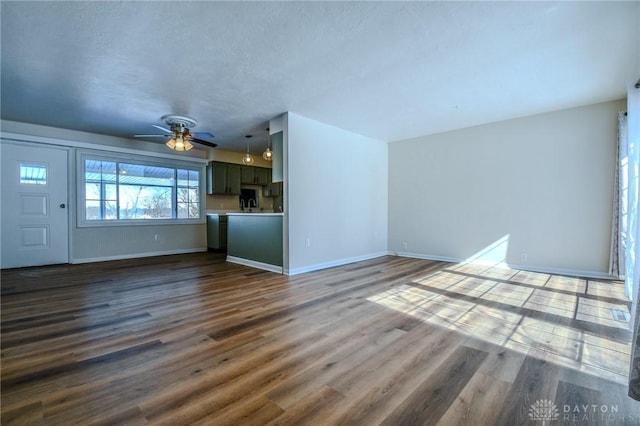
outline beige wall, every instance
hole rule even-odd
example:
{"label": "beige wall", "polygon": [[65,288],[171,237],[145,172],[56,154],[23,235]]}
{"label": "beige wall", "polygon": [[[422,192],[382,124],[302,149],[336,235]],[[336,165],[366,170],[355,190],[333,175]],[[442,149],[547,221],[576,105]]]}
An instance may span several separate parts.
{"label": "beige wall", "polygon": [[617,122],[617,111],[625,109],[624,101],[615,101],[516,119],[391,143],[389,149],[389,251],[417,256],[458,260],[476,258],[490,262],[501,261],[513,265],[546,270],[605,274],[608,268]]}
{"label": "beige wall", "polygon": [[[237,212],[240,210],[239,205],[239,195],[206,195],[206,210],[220,212]],[[243,187],[256,189],[259,197],[259,208],[266,212],[273,212],[273,204],[274,200],[273,197],[263,197],[263,188],[258,185],[241,185]]]}
{"label": "beige wall", "polygon": [[[244,152],[227,151],[225,150],[213,149],[209,157],[210,161],[217,161],[221,162],[239,164],[243,164],[242,160]],[[256,155],[252,154],[254,161],[253,166],[258,167],[272,168],[272,162],[263,159],[261,152],[260,155]],[[266,150],[266,145],[264,147]]]}

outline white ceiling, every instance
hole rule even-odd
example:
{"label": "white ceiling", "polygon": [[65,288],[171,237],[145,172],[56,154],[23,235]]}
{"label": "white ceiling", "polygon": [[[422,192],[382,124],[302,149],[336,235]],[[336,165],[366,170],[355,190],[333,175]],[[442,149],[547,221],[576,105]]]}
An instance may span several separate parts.
{"label": "white ceiling", "polygon": [[640,2],[166,2],[1,2],[1,119],[128,137],[138,133],[156,133],[151,124],[162,124],[160,116],[170,113],[192,116],[200,122],[194,130],[214,133],[221,149],[243,150],[247,133],[255,134],[253,152],[262,152],[268,120],[287,110],[377,139],[392,141],[510,118],[626,97],[626,84],[640,78]]}

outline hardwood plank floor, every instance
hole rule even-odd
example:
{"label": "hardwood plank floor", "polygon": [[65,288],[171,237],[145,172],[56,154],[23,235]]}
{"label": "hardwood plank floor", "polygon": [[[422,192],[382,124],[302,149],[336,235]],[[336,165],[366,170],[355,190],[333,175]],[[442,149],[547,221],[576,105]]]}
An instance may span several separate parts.
{"label": "hardwood plank floor", "polygon": [[58,424],[373,425],[499,425],[550,424],[640,424],[640,404],[625,396],[631,337],[627,324],[614,320],[610,309],[629,310],[620,282],[576,278],[505,269],[403,258],[390,256],[293,277],[288,277],[225,262],[221,253],[200,253],[79,265],[64,265],[7,270],[1,272],[1,424]]}

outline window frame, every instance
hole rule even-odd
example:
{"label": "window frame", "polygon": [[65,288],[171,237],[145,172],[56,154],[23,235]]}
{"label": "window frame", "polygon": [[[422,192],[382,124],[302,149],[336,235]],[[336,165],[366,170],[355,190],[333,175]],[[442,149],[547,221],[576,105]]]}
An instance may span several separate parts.
{"label": "window frame", "polygon": [[[76,197],[77,205],[76,214],[78,227],[139,226],[160,225],[199,224],[206,223],[205,205],[206,201],[206,164],[184,161],[123,154],[88,151],[79,151],[77,156],[76,179]],[[86,160],[121,163],[143,166],[159,167],[173,169],[177,177],[177,170],[184,170],[197,171],[199,175],[198,189],[199,195],[199,218],[182,218],[146,219],[86,219]],[[174,194],[171,206],[178,208],[177,193],[180,186],[175,178],[173,188]]]}

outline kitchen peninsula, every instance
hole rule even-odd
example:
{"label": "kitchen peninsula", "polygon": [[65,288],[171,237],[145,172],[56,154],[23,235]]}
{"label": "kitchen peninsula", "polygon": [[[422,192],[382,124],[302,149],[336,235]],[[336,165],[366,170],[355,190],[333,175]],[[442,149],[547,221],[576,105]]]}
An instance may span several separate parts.
{"label": "kitchen peninsula", "polygon": [[227,261],[283,274],[283,213],[227,213],[228,220],[227,245]]}

